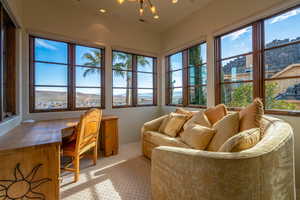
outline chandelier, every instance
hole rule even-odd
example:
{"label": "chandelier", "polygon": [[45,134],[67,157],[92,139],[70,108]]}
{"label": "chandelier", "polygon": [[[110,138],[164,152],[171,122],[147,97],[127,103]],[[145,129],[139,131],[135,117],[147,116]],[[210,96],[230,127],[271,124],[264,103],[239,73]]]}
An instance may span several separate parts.
{"label": "chandelier", "polygon": [[[133,2],[138,2],[139,4],[139,15],[142,16],[143,16],[144,12],[144,9],[148,6],[150,11],[153,15],[154,20],[155,19],[159,19],[159,17],[157,9],[152,3],[151,0],[127,0]],[[125,2],[125,0],[117,0],[119,4],[121,4]],[[172,3],[176,3],[179,1],[177,0],[171,0]]]}

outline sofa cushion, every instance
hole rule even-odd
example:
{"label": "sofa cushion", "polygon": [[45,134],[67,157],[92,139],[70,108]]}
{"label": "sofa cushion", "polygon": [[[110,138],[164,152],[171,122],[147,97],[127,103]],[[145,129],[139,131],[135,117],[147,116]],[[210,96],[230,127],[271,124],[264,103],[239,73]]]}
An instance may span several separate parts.
{"label": "sofa cushion", "polygon": [[224,104],[220,104],[214,107],[209,108],[204,112],[208,119],[212,125],[214,124],[225,116],[227,115],[227,109],[225,105]]}
{"label": "sofa cushion", "polygon": [[186,115],[189,119],[192,118],[195,113],[194,113],[191,111],[186,110],[182,108],[177,108],[175,112],[175,113],[182,114]]}
{"label": "sofa cushion", "polygon": [[190,119],[184,124],[183,129],[185,130],[191,125],[195,125],[195,124],[207,127],[211,127],[211,125],[207,117],[204,113],[203,111],[200,111],[198,112]]}
{"label": "sofa cushion", "polygon": [[172,137],[176,137],[179,132],[182,128],[184,124],[188,118],[189,117],[183,114],[173,113],[173,112],[169,114],[168,118],[164,119],[164,120],[161,125],[159,129],[159,133],[160,132]]}
{"label": "sofa cushion", "polygon": [[259,142],[260,138],[260,129],[258,128],[252,128],[254,129],[249,129],[241,132],[235,135],[230,138],[222,145],[218,151],[221,152],[239,152],[251,148],[257,144]]}
{"label": "sofa cushion", "polygon": [[168,146],[179,147],[190,148],[189,146],[182,142],[181,138],[179,137],[171,137],[158,132],[152,131],[148,131],[144,133],[143,138],[144,140],[153,144],[157,146]]}
{"label": "sofa cushion", "polygon": [[256,98],[252,103],[243,109],[239,112],[240,122],[240,132],[248,129],[261,127],[260,126],[261,120],[264,113],[263,104],[259,98]]}
{"label": "sofa cushion", "polygon": [[213,137],[215,133],[215,130],[210,128],[199,125],[191,125],[185,129],[181,135],[181,137],[182,141],[191,147],[195,149],[204,150],[208,145]]}
{"label": "sofa cushion", "polygon": [[239,113],[231,113],[233,114],[229,114],[224,117],[216,123],[214,124],[212,128],[216,130],[216,132],[212,140],[208,146],[207,150],[210,151],[218,151],[219,149],[229,138],[238,133],[239,127]]}

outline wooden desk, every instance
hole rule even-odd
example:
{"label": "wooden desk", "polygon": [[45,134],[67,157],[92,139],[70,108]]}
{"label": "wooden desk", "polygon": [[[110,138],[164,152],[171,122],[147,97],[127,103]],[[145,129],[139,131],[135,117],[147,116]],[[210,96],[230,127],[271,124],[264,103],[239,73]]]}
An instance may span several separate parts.
{"label": "wooden desk", "polygon": [[[73,119],[53,120],[34,122],[36,123],[23,123],[12,130],[3,136],[0,137],[0,185],[5,185],[5,190],[0,192],[0,195],[6,195],[12,199],[18,199],[26,195],[33,197],[40,197],[40,199],[48,199],[55,200],[59,199],[60,155],[61,133],[61,129],[71,126],[77,123],[79,119],[74,117]],[[111,129],[104,128],[113,121],[117,121],[118,118],[114,116],[103,116],[103,124],[104,130],[109,130]],[[35,194],[30,191],[30,187],[33,192],[41,194]]]}

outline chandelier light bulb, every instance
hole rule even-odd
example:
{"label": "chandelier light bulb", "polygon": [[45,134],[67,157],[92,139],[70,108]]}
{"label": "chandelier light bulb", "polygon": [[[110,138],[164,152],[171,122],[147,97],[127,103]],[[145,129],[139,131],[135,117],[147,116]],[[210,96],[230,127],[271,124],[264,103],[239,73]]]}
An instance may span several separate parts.
{"label": "chandelier light bulb", "polygon": [[174,4],[178,2],[178,0],[172,0],[172,4],[173,2]]}
{"label": "chandelier light bulb", "polygon": [[144,11],[144,9],[142,8],[139,9],[139,14],[142,15],[143,15]]}
{"label": "chandelier light bulb", "polygon": [[154,15],[154,19],[159,19],[159,16],[158,15]]}
{"label": "chandelier light bulb", "polygon": [[120,4],[124,3],[125,0],[118,0],[119,5]]}
{"label": "chandelier light bulb", "polygon": [[151,6],[150,9],[153,14],[156,13],[156,7],[155,6]]}

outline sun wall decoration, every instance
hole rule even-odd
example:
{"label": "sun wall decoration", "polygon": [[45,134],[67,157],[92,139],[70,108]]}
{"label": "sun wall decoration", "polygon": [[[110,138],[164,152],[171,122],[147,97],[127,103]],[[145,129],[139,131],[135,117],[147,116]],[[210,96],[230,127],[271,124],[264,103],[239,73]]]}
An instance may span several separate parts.
{"label": "sun wall decoration", "polygon": [[20,163],[19,163],[15,166],[13,177],[14,175],[14,180],[0,180],[0,200],[28,200],[32,199],[43,200],[45,199],[45,195],[41,193],[35,191],[35,188],[36,189],[44,183],[51,181],[52,180],[48,178],[44,178],[36,180],[35,179],[36,174],[39,169],[42,165],[42,164],[35,166],[27,176],[26,175],[25,177],[20,168]]}

